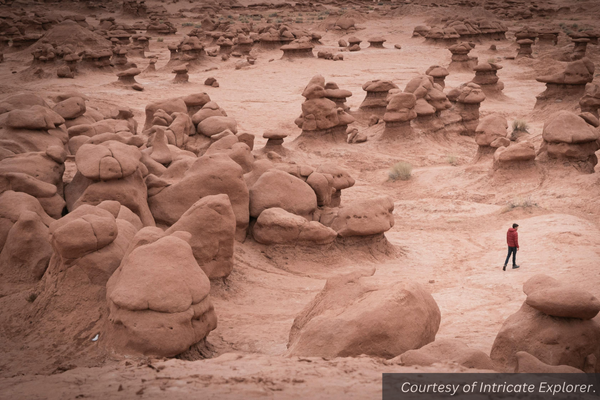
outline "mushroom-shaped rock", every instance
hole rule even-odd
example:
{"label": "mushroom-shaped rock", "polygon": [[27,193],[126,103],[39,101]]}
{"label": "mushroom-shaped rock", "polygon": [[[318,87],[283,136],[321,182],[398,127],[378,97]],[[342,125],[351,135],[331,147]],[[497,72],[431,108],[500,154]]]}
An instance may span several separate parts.
{"label": "mushroom-shaped rock", "polygon": [[473,67],[477,64],[477,57],[471,57],[467,54],[474,48],[470,44],[465,42],[460,43],[456,44],[449,47],[448,50],[452,53],[451,62],[447,70],[454,71],[472,71]]}
{"label": "mushroom-shaped rock", "polygon": [[133,246],[107,284],[107,299],[109,310],[107,333],[108,346],[121,353],[173,357],[185,351],[205,338],[211,330],[216,329],[217,319],[209,296],[210,286],[209,279],[198,265],[189,244],[176,233],[168,236],[157,232],[152,235],[156,238],[148,244],[151,238],[144,238],[148,233],[147,228],[142,230],[134,237]]}
{"label": "mushroom-shaped rock", "polygon": [[188,66],[189,65],[185,64],[173,68],[172,73],[176,74],[173,80],[171,81],[174,83],[187,83],[189,80],[188,70]]}
{"label": "mushroom-shaped rock", "polygon": [[384,80],[372,80],[374,81],[369,81],[362,85],[362,89],[368,93],[359,108],[363,111],[382,116],[386,112],[388,92],[392,89],[398,89],[397,85],[390,81]]}
{"label": "mushroom-shaped rock", "polygon": [[288,135],[288,133],[278,130],[272,130],[264,132],[263,137],[268,140],[265,146],[262,151],[265,152],[274,151],[279,154],[284,155],[286,151],[283,145],[284,140]]}
{"label": "mushroom-shaped rock", "polygon": [[595,153],[600,147],[598,141],[600,135],[597,129],[593,129],[585,120],[574,113],[564,110],[562,110],[551,117],[544,125],[542,136],[543,141],[540,150],[540,154],[545,154],[551,159],[556,159],[573,162],[576,167],[585,172],[592,173],[598,161]]}
{"label": "mushroom-shaped rock", "polygon": [[314,57],[312,50],[315,46],[309,42],[293,42],[288,44],[284,45],[279,49],[283,51],[282,59],[286,59],[301,58],[305,57],[312,58]]}
{"label": "mushroom-shaped rock", "polygon": [[341,108],[345,111],[349,111],[349,108],[346,104],[346,99],[352,96],[352,92],[346,90],[340,89],[336,83],[332,82],[327,82],[324,87],[325,91],[325,97],[335,102],[336,103],[336,107]]}
{"label": "mushroom-shaped rock", "polygon": [[400,92],[392,95],[389,98],[389,102],[386,108],[386,112],[383,117],[385,124],[385,128],[381,138],[385,140],[393,140],[402,137],[410,137],[412,134],[412,129],[409,122],[417,117],[417,112],[414,110],[417,102],[415,95],[411,93],[404,93]]}
{"label": "mushroom-shaped rock", "polygon": [[139,75],[141,72],[141,70],[137,68],[130,68],[128,69],[117,73],[118,78],[118,82],[119,82],[126,85],[132,85],[137,83],[136,79],[135,81],[135,76]]}
{"label": "mushroom-shaped rock", "polygon": [[521,58],[525,57],[529,58],[533,58],[532,55],[533,51],[532,46],[534,43],[534,41],[530,39],[522,39],[517,41],[517,43],[519,46],[518,52],[516,58]]}
{"label": "mushroom-shaped rock", "polygon": [[449,73],[447,69],[443,67],[436,65],[432,66],[430,66],[426,71],[426,75],[432,76],[435,83],[439,84],[442,88],[445,88],[445,77],[449,75]]}
{"label": "mushroom-shaped rock", "polygon": [[385,48],[383,44],[383,43],[387,40],[381,37],[373,37],[369,39],[368,40],[369,44],[370,44],[369,48]]}
{"label": "mushroom-shaped rock", "polygon": [[[434,299],[421,285],[411,282],[390,283],[373,276],[374,270],[370,272],[357,272],[329,279],[322,292],[315,297],[295,319],[290,334],[288,346],[290,355],[333,358],[338,357],[354,357],[362,354],[389,359],[412,349],[417,349],[434,340],[440,323],[440,311]],[[394,315],[403,315],[395,319]]]}
{"label": "mushroom-shaped rock", "polygon": [[476,65],[473,69],[475,72],[475,76],[472,82],[480,86],[484,93],[489,96],[500,93],[504,89],[504,84],[500,82],[496,72],[504,67],[495,63],[483,62]]}

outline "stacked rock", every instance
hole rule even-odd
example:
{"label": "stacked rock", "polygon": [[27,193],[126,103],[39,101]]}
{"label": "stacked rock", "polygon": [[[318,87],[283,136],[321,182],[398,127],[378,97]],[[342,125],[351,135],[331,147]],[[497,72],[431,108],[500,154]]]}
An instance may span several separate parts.
{"label": "stacked rock", "polygon": [[407,84],[404,91],[406,93],[413,93],[416,98],[415,112],[417,113],[417,117],[414,122],[420,129],[431,131],[436,131],[444,127],[443,122],[439,119],[441,112],[451,108],[452,106],[446,95],[443,92],[443,88],[434,82],[433,77],[425,75],[421,75],[412,79]]}
{"label": "stacked rock", "polygon": [[302,129],[301,137],[319,138],[336,142],[346,142],[347,137],[346,132],[347,127],[350,123],[354,122],[354,118],[345,112],[342,108],[338,108],[334,102],[326,98],[325,81],[322,76],[318,75],[313,77],[301,95],[307,99],[302,105],[302,113],[300,117],[295,120],[296,125]]}
{"label": "stacked rock", "polygon": [[347,98],[352,96],[352,92],[346,90],[340,89],[336,83],[332,82],[327,82],[324,87],[325,89],[325,97],[330,100],[334,101],[337,107],[347,112],[351,109],[346,104]]}
{"label": "stacked rock", "polygon": [[590,113],[596,117],[596,119],[600,117],[598,110],[600,109],[600,85],[590,82],[586,84],[586,85],[584,94],[579,102],[580,108],[582,113]]}
{"label": "stacked rock", "polygon": [[193,36],[184,38],[178,45],[169,45],[168,48],[170,51],[170,63],[173,60],[180,60],[178,61],[189,63],[193,65],[200,62],[204,59],[205,52],[203,44],[197,37]]}
{"label": "stacked rock", "polygon": [[442,87],[442,89],[445,88],[445,77],[449,75],[449,73],[447,69],[443,67],[436,65],[432,66],[430,66],[426,71],[426,75],[433,77],[434,82]]}
{"label": "stacked rock", "polygon": [[489,96],[500,94],[504,87],[504,84],[500,81],[497,75],[497,71],[503,68],[501,65],[495,63],[483,62],[474,67],[475,75],[474,79],[471,82],[479,85],[486,95]]}
{"label": "stacked rock", "polygon": [[600,312],[600,301],[590,293],[577,287],[564,284],[553,278],[540,274],[532,277],[523,284],[523,292],[528,296],[521,308],[506,320],[497,335],[490,354],[491,359],[511,373],[517,366],[517,352],[525,352],[535,357],[545,364],[552,366],[569,366],[585,372],[598,373],[600,369],[600,325],[592,319]]}
{"label": "stacked rock", "polygon": [[536,40],[538,36],[538,32],[533,29],[530,29],[529,27],[525,27],[515,33],[515,37],[517,41],[526,39],[531,40],[535,43]]}
{"label": "stacked rock", "polygon": [[417,117],[417,112],[415,111],[416,101],[415,95],[411,93],[390,93],[389,99],[383,119],[385,122],[385,127],[380,139],[387,141],[412,137],[413,131],[409,122]]}
{"label": "stacked rock", "polygon": [[348,39],[348,50],[351,51],[360,51],[361,47],[360,46],[360,42],[361,44],[362,40],[354,36],[353,36],[349,38]]}
{"label": "stacked rock", "polygon": [[[574,102],[579,100],[585,92],[586,84],[592,82],[594,76],[595,66],[589,59],[585,58],[567,64],[564,71],[552,75],[537,77],[536,81],[546,83],[546,90],[537,96],[535,108],[540,108],[546,106],[552,106],[556,99],[562,99],[562,102],[574,100]],[[564,108],[563,104],[559,107]]]}
{"label": "stacked rock", "polygon": [[147,187],[144,179],[148,172],[147,168],[141,162],[142,154],[136,146],[128,145],[115,140],[110,140],[97,144],[83,144],[77,151],[75,158],[78,171],[73,180],[65,189],[65,197],[68,209],[72,211],[84,204],[96,205],[105,200],[116,200],[136,214],[145,226],[154,226],[155,222],[147,203]]}
{"label": "stacked rock", "polygon": [[111,60],[111,64],[117,67],[117,69],[122,70],[128,69],[132,67],[132,66],[128,61],[127,57],[128,51],[127,49],[123,47],[118,46],[113,49],[113,55]]}
{"label": "stacked rock", "polygon": [[448,50],[452,53],[451,62],[447,70],[454,71],[472,71],[474,66],[477,65],[477,57],[469,57],[469,53],[475,46],[471,44],[466,42],[462,42],[449,47]]}
{"label": "stacked rock", "polygon": [[457,89],[453,89],[448,95],[448,100],[457,102],[455,108],[461,119],[458,129],[458,134],[469,136],[474,136],[479,122],[479,113],[480,103],[485,100],[486,96],[479,86],[473,83],[468,83]]}
{"label": "stacked rock", "polygon": [[371,80],[362,85],[362,89],[368,93],[360,106],[360,110],[370,114],[373,114],[381,117],[386,113],[387,101],[387,97],[391,89],[398,89],[397,85],[390,81],[384,80]]}
{"label": "stacked rock", "polygon": [[534,41],[530,39],[521,39],[516,42],[519,46],[518,52],[516,58],[521,58],[525,57],[529,58],[533,58],[532,53],[533,53],[532,46],[534,43]]}
{"label": "stacked rock", "polygon": [[568,111],[562,110],[553,115],[544,125],[542,136],[543,140],[542,144],[540,148],[539,155],[547,156],[548,158],[570,163],[582,172],[593,173],[598,160],[595,153],[600,147],[598,140],[600,137],[600,133],[589,124],[581,117],[574,113]]}

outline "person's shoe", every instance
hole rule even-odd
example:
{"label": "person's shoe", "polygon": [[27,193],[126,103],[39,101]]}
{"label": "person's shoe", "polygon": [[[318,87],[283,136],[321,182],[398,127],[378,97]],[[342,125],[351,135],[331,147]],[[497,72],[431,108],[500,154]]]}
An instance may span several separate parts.
{"label": "person's shoe", "polygon": [[503,271],[507,270],[506,269],[506,265],[503,266]]}
{"label": "person's shoe", "polygon": [[516,269],[520,267],[521,266],[517,265],[513,265],[513,267],[511,268]]}

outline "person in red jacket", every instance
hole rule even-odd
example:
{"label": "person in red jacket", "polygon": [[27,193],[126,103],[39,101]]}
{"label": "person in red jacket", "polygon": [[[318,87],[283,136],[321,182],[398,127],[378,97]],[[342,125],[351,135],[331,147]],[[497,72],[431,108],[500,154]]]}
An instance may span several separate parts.
{"label": "person in red jacket", "polygon": [[518,239],[518,224],[514,223],[510,229],[509,227],[507,234],[508,254],[503,267],[503,271],[505,271],[509,260],[512,254],[513,258],[513,269],[519,268],[519,265],[516,264],[516,254],[519,248]]}

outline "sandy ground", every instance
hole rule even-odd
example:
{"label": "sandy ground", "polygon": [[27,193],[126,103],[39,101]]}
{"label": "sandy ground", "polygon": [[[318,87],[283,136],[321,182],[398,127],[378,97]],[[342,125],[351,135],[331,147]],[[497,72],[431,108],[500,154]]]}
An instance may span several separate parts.
{"label": "sandy ground", "polygon": [[[423,40],[410,38],[414,26],[425,23],[427,16],[404,16],[393,19],[373,18],[362,24],[358,37],[384,36],[387,40],[385,50],[364,49],[355,53],[344,53],[344,61],[335,62],[318,59],[283,61],[279,51],[260,52],[255,66],[235,71],[233,59],[224,63],[214,58],[206,66],[217,70],[191,72],[189,85],[173,85],[170,70],[161,70],[168,60],[167,44],[178,42],[179,36],[166,37],[164,43],[151,42],[151,53],[159,54],[158,72],[137,77],[145,92],[126,91],[115,85],[114,74],[87,74],[72,80],[50,79],[24,82],[9,72],[23,70],[30,55],[7,54],[5,63],[0,65],[0,92],[5,95],[27,90],[47,96],[70,90],[82,91],[98,104],[130,106],[142,125],[145,104],[153,101],[205,91],[238,122],[240,130],[257,136],[256,149],[263,146],[262,132],[279,128],[291,133],[284,146],[293,151],[288,159],[313,166],[331,160],[346,168],[356,180],[355,186],[343,192],[342,202],[386,194],[395,200],[395,227],[385,235],[396,251],[393,256],[362,246],[334,245],[321,249],[266,247],[249,241],[236,247],[234,273],[224,282],[214,282],[211,294],[220,323],[208,337],[217,358],[192,362],[177,360],[126,360],[108,356],[87,361],[84,356],[63,358],[64,344],[52,350],[53,335],[40,332],[36,335],[15,336],[23,323],[18,316],[29,304],[24,300],[31,287],[4,289],[0,301],[0,398],[130,398],[135,394],[143,398],[239,398],[241,392],[244,398],[379,398],[382,372],[409,370],[367,357],[331,360],[286,358],[286,346],[293,319],[333,275],[376,266],[376,275],[392,280],[414,280],[428,287],[440,308],[443,317],[437,338],[455,338],[488,354],[504,320],[518,310],[525,298],[521,285],[534,274],[545,273],[561,281],[578,285],[600,298],[600,179],[598,173],[586,175],[560,165],[540,165],[531,171],[492,171],[491,161],[473,163],[477,147],[469,137],[419,135],[414,139],[389,145],[377,141],[377,130],[360,121],[355,124],[369,135],[368,143],[353,145],[300,146],[292,141],[301,131],[292,123],[300,113],[301,91],[316,73],[354,93],[347,103],[355,111],[365,97],[361,85],[371,79],[390,79],[400,87],[433,64],[449,65],[451,53],[443,48],[424,45]],[[545,114],[532,113],[536,97],[545,87],[533,79],[537,72],[559,65],[549,57],[568,44],[563,40],[557,48],[536,51],[534,60],[507,60],[502,57],[516,55],[514,41],[497,42],[498,51],[488,50],[489,43],[478,44],[471,54],[483,61],[496,56],[504,68],[498,74],[505,84],[504,99],[483,101],[482,116],[497,112],[511,121],[521,117],[530,123],[531,139],[539,149]],[[502,271],[506,230],[514,221],[520,224],[519,270]],[[388,168],[401,159],[415,165],[409,181],[388,182]],[[340,33],[325,32],[319,49],[336,49]],[[446,78],[446,89],[473,79],[470,73],[456,73]],[[418,371],[460,371],[456,366],[442,365]],[[219,89],[201,85],[209,75],[218,79]],[[588,53],[597,66],[600,54],[597,46],[589,46]],[[143,69],[148,60],[132,59]],[[527,200],[529,207],[509,207]],[[82,332],[92,338],[96,331]],[[400,42],[402,50],[391,48]]]}

